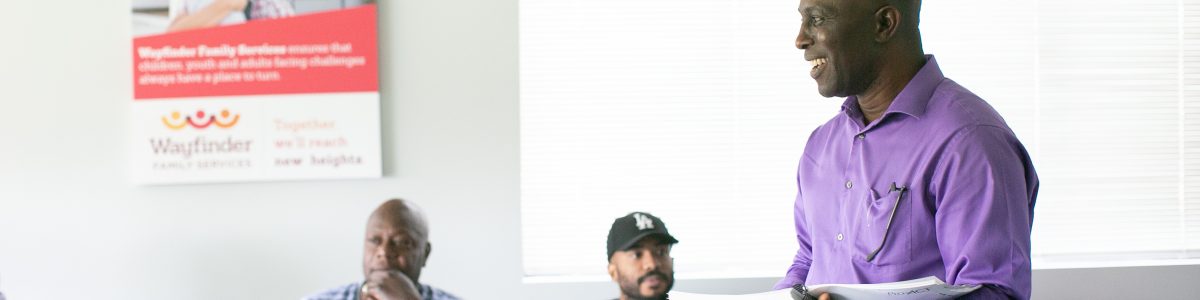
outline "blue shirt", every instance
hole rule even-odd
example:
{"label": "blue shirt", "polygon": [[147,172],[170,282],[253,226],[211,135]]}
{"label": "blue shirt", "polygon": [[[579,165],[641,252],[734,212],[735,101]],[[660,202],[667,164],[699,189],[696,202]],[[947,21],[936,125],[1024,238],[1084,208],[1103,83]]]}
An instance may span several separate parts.
{"label": "blue shirt", "polygon": [[866,125],[856,97],[847,98],[840,113],[811,133],[797,171],[798,192],[794,208],[795,229],[799,247],[791,267],[775,288],[786,288],[796,284],[849,283],[879,283],[915,279],[932,275],[952,284],[980,284],[985,286],[967,298],[995,299],[1000,298],[1029,299],[1031,287],[1030,238],[1035,200],[1039,183],[1028,153],[1000,115],[984,100],[943,75],[932,55],[880,118]]}
{"label": "blue shirt", "polygon": [[[360,300],[360,294],[362,283],[358,282],[335,288],[304,298],[304,300]],[[423,284],[418,284],[417,288],[422,300],[459,300],[459,298],[442,290]]]}

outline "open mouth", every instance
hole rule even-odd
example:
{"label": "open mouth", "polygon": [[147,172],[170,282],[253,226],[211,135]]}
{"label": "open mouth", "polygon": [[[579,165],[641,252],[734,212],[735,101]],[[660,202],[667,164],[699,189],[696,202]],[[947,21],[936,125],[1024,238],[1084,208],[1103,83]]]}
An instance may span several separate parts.
{"label": "open mouth", "polygon": [[827,58],[817,58],[809,61],[813,68],[809,71],[812,78],[817,78],[827,62]]}

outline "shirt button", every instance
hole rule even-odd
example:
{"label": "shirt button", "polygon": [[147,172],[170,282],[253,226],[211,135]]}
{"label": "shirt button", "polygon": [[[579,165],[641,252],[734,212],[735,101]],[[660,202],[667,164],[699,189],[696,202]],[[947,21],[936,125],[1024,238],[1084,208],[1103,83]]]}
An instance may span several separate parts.
{"label": "shirt button", "polygon": [[857,139],[861,140],[865,139],[865,134],[859,134],[855,137],[857,137]]}
{"label": "shirt button", "polygon": [[848,181],[850,180],[846,181],[845,186],[847,189],[851,189],[853,186],[853,185],[852,181]]}
{"label": "shirt button", "polygon": [[836,237],[838,241],[842,241],[844,238],[843,234],[839,233]]}

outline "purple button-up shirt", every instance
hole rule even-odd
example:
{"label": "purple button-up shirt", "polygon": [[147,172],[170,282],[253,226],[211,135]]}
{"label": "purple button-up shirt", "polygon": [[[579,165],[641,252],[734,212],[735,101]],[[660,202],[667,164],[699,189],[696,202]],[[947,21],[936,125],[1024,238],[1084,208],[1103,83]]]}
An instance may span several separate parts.
{"label": "purple button-up shirt", "polygon": [[935,276],[951,284],[981,284],[985,286],[968,298],[995,299],[1005,298],[1028,299],[1031,287],[1030,240],[1033,212],[1039,182],[1028,153],[999,114],[985,101],[943,75],[932,55],[879,119],[865,125],[856,97],[847,98],[841,112],[810,135],[798,168],[797,180],[799,191],[795,201],[794,216],[799,249],[787,274],[775,287],[784,288],[797,284],[850,283],[881,283]]}

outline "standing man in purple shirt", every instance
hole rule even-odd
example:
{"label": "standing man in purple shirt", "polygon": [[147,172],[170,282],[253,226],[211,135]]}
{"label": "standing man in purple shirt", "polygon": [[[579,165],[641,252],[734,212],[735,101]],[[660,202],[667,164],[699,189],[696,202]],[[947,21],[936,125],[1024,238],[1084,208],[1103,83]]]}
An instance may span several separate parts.
{"label": "standing man in purple shirt", "polygon": [[811,73],[823,97],[847,97],[839,113],[811,133],[798,167],[794,219],[799,248],[786,275],[775,288],[786,288],[798,284],[849,283],[880,283],[935,276],[951,284],[977,284],[983,287],[963,297],[970,299],[1029,299],[1031,287],[1030,238],[1034,206],[1039,183],[1027,151],[999,114],[988,103],[943,75],[933,55],[924,55],[919,28],[920,0],[801,0],[799,10],[804,20],[795,44],[812,64]]}

